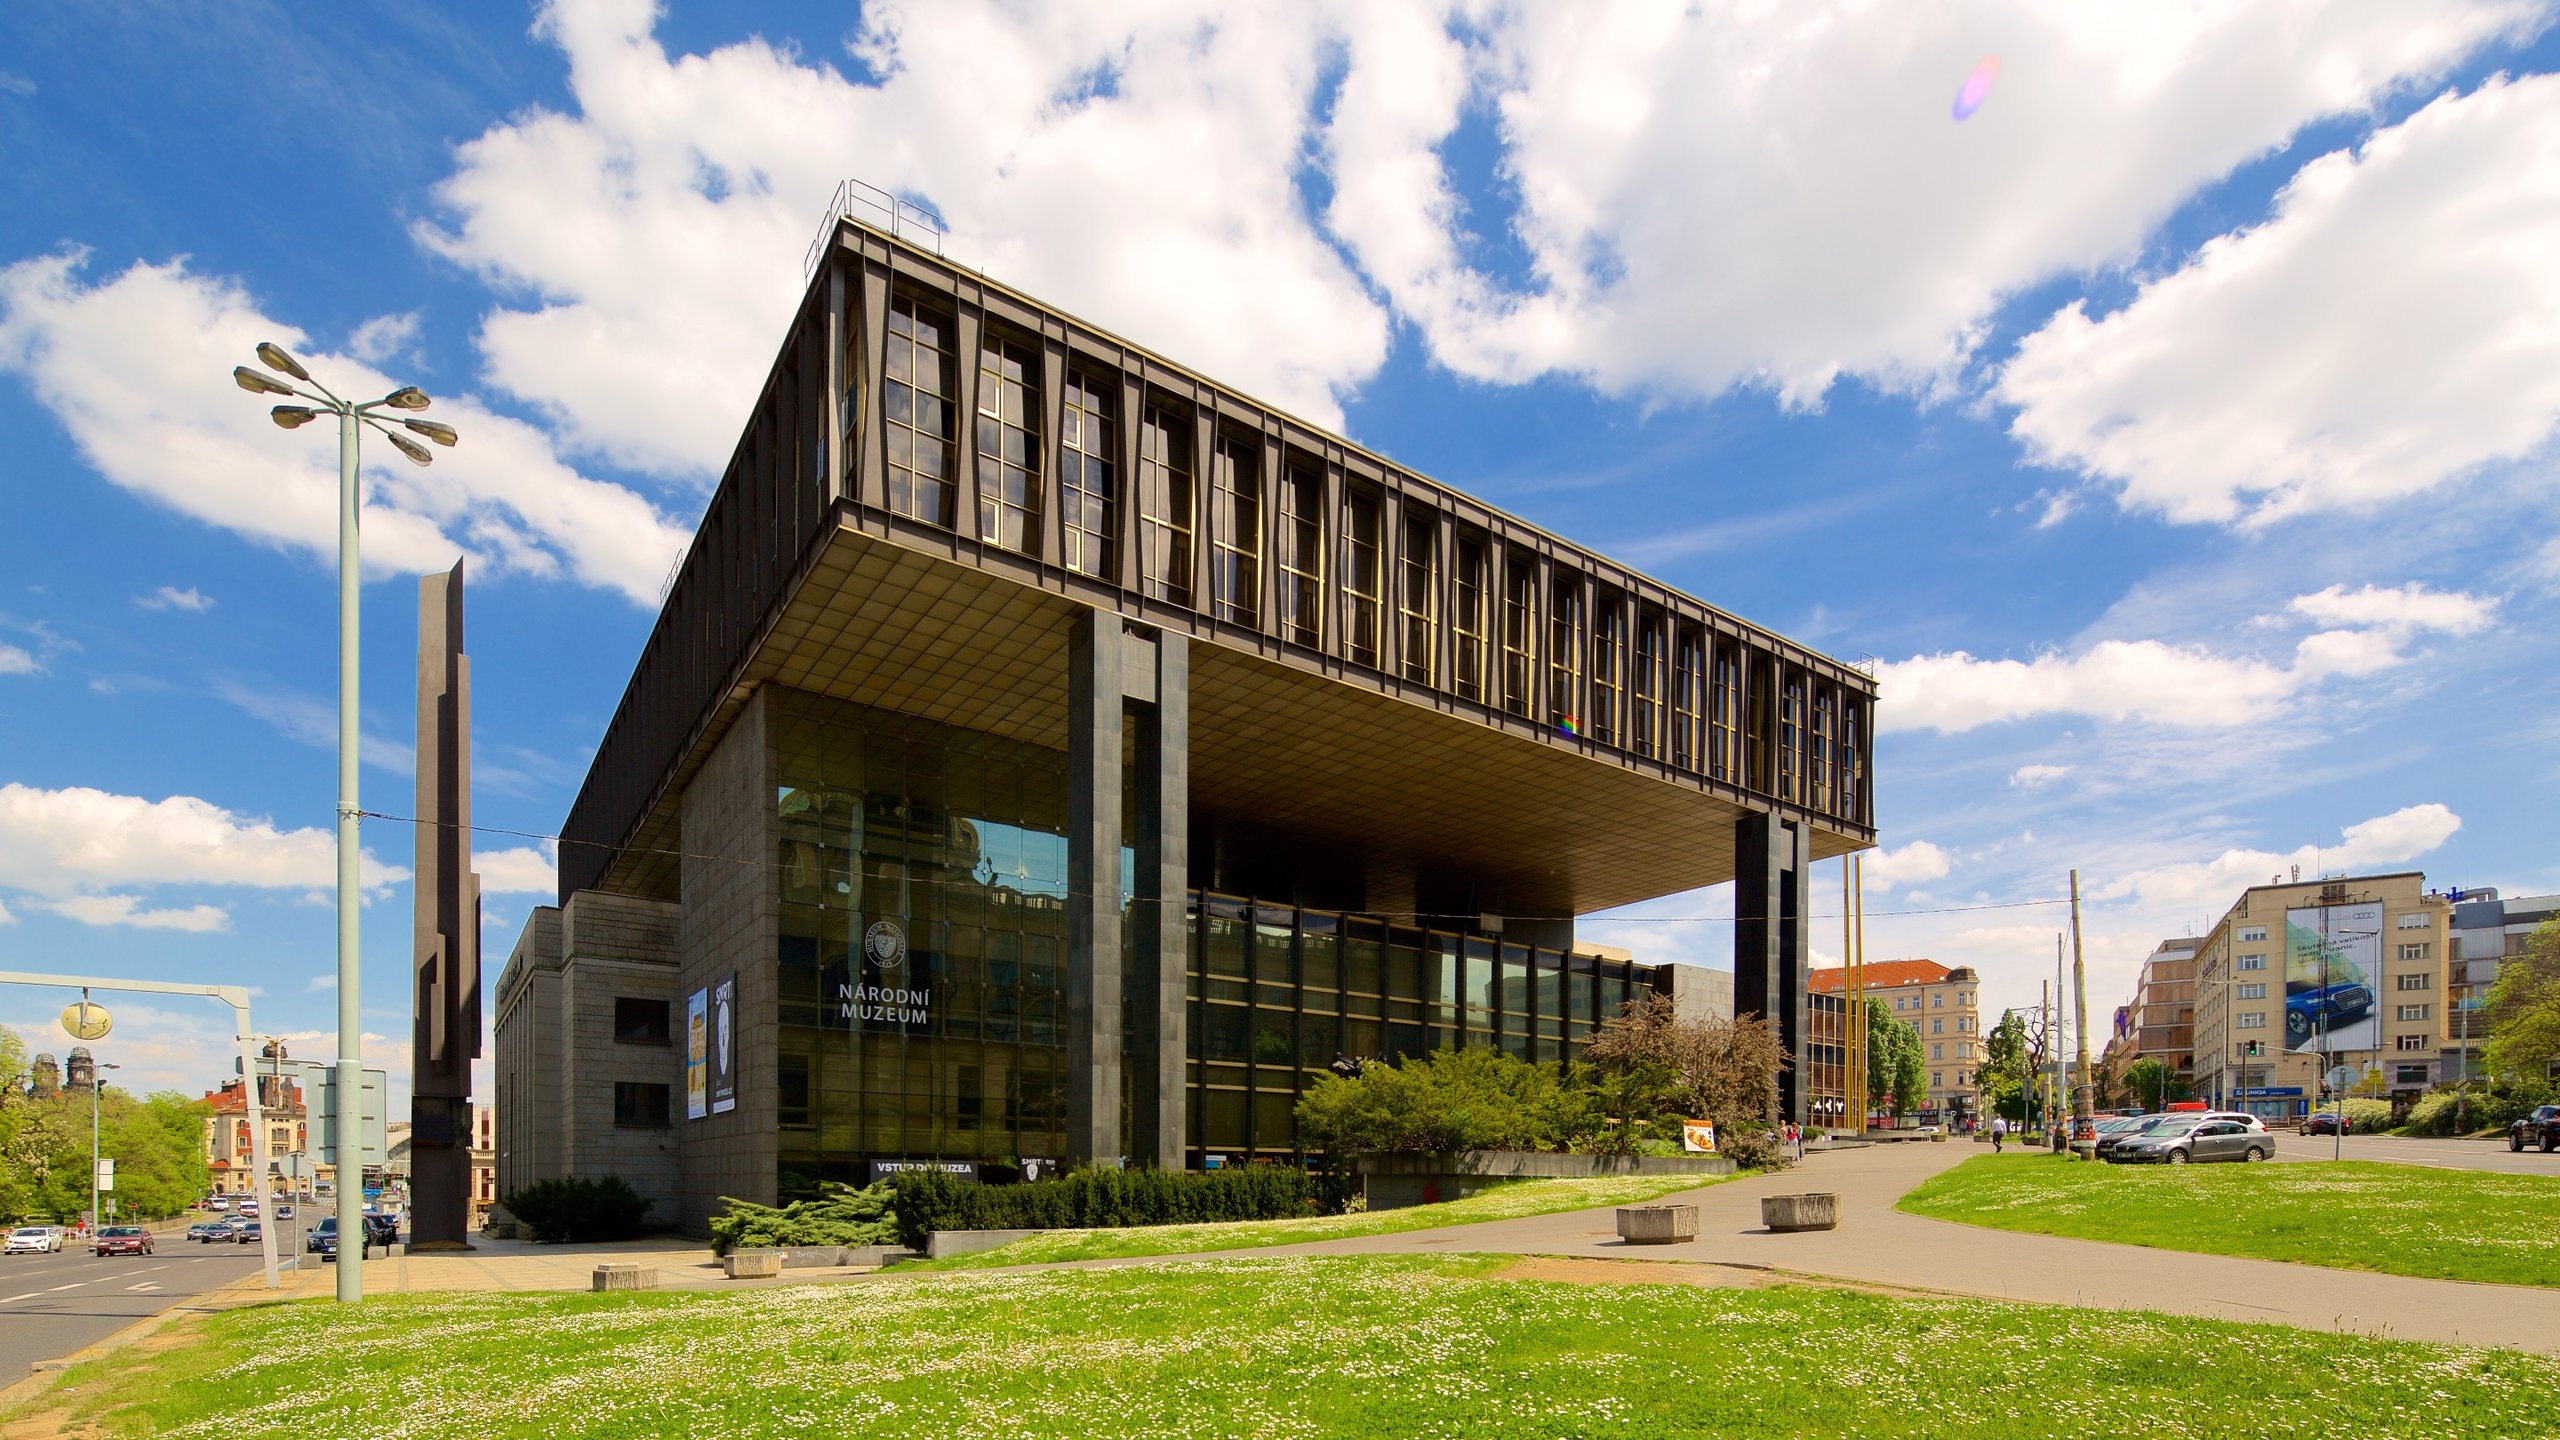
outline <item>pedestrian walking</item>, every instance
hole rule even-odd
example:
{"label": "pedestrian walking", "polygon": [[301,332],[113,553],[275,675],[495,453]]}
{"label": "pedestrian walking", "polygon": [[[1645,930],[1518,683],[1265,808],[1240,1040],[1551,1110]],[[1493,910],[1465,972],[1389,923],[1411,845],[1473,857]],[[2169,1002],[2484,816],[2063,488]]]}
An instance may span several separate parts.
{"label": "pedestrian walking", "polygon": [[1991,1134],[1995,1154],[2003,1153],[2004,1144],[2008,1131],[2005,1117],[1995,1116],[1991,1126]]}

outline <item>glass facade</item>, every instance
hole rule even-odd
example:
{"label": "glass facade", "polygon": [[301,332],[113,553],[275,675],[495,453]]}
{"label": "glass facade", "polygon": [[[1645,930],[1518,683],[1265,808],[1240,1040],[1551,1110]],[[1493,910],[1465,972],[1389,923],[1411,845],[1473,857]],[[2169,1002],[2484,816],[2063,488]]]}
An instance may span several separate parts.
{"label": "glass facade", "polygon": [[[871,1159],[951,1159],[1001,1166],[1065,1156],[1066,780],[1063,754],[891,712],[789,691],[778,706],[778,1170],[783,1195],[803,1194],[820,1179],[860,1183]],[[1196,890],[1190,908],[1187,1143],[1192,1155],[1283,1157],[1296,1153],[1295,1100],[1338,1056],[1403,1057],[1480,1044],[1535,1061],[1565,1062],[1625,1001],[1652,988],[1652,967]]]}

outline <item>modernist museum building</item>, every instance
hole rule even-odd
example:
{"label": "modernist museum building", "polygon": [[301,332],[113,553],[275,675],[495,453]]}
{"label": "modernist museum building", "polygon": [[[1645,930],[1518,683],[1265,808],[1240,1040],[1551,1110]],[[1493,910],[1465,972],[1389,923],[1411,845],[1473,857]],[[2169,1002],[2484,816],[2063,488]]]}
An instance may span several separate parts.
{"label": "modernist museum building", "polygon": [[650,1219],[698,1232],[724,1195],[762,1201],[922,1163],[998,1178],[1078,1163],[1196,1166],[1293,1157],[1296,1096],[1335,1062],[1478,1044],[1561,1062],[1631,996],[1662,988],[1688,1006],[1709,979],[1574,943],[1574,916],[1736,879],[1734,1008],[1775,1018],[1799,1066],[1782,1079],[1786,1110],[1806,1116],[1808,868],[1871,843],[1872,680],[881,231],[840,218],[815,254],[806,297],[563,828],[560,904],[530,918],[496,986],[501,1193],[553,1175],[619,1175],[659,1203]]}

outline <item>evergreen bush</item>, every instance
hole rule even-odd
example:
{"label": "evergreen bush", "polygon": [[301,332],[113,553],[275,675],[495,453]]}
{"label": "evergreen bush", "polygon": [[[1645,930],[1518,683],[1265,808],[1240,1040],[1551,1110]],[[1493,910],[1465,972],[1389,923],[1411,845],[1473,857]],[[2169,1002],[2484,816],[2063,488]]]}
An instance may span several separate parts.
{"label": "evergreen bush", "polygon": [[644,1215],[655,1203],[640,1196],[619,1176],[597,1179],[564,1178],[542,1181],[504,1197],[502,1203],[535,1241],[547,1243],[590,1243],[626,1239],[638,1233]]}
{"label": "evergreen bush", "polygon": [[896,1176],[892,1207],[900,1243],[921,1251],[932,1234],[947,1230],[1020,1229],[1079,1229],[1287,1218],[1311,1213],[1320,1197],[1317,1179],[1296,1167],[1259,1165],[1209,1171],[1079,1170],[1057,1178],[1015,1185],[980,1185],[940,1171],[909,1171]]}
{"label": "evergreen bush", "polygon": [[893,1184],[885,1180],[863,1189],[839,1183],[820,1182],[817,1196],[775,1208],[724,1196],[725,1211],[709,1221],[715,1255],[726,1256],[736,1249],[884,1245],[898,1240]]}

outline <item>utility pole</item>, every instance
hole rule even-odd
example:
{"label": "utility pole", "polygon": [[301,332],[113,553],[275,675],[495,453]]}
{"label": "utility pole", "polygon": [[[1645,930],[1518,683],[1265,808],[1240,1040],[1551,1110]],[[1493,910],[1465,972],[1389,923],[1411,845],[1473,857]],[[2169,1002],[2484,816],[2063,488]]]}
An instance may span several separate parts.
{"label": "utility pole", "polygon": [[2070,873],[2071,922],[2077,1072],[2073,1095],[2072,1148],[2076,1158],[2095,1159],[2094,1100],[2088,1030],[2078,875],[2075,867]]}

